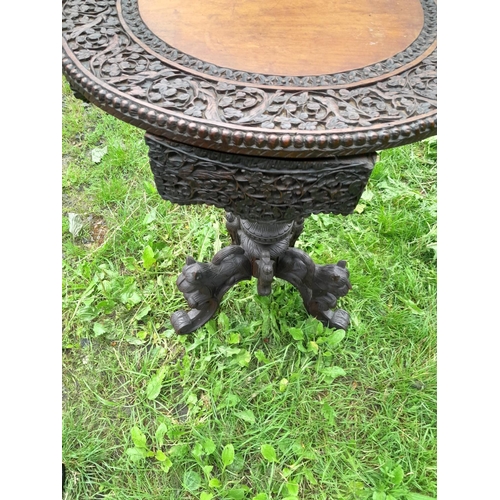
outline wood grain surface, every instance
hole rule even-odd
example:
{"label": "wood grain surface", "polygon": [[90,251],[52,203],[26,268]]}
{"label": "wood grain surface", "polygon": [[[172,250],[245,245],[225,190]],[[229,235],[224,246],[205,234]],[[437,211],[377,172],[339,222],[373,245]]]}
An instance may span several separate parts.
{"label": "wood grain surface", "polygon": [[408,47],[418,36],[423,27],[424,17],[420,0],[290,0],[286,1],[254,0],[138,0],[140,15],[150,30],[167,43],[192,56],[217,65],[238,70],[289,76],[317,75],[353,70],[389,58]]}

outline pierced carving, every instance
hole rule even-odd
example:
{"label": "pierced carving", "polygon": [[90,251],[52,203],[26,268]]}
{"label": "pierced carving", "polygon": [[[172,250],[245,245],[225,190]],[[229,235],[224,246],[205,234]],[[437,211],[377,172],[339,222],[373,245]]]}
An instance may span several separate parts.
{"label": "pierced carving", "polygon": [[171,317],[171,322],[178,334],[191,333],[207,322],[215,313],[223,296],[236,282],[252,278],[251,265],[242,248],[238,246],[229,246],[219,251],[214,257],[210,263],[200,263],[189,257],[177,281],[177,285],[192,309],[188,312],[181,310],[175,312]]}
{"label": "pierced carving", "polygon": [[345,311],[341,310],[331,311],[337,305],[337,298],[345,296],[352,287],[349,280],[349,273],[346,267],[346,262],[341,260],[332,265],[316,265],[306,253],[299,249],[292,248],[287,250],[277,261],[276,276],[289,282],[299,290],[306,308],[309,313],[331,328],[347,329],[349,322],[349,314]]}
{"label": "pierced carving", "polygon": [[[333,213],[346,215],[352,212],[356,206],[373,168],[376,155],[354,157],[300,161],[247,157],[226,153],[221,153],[179,144],[146,133],[146,141],[149,147],[150,162],[159,194],[164,198],[178,204],[207,204],[217,206],[251,221],[294,221],[313,213]],[[244,231],[241,238],[245,237]]]}
{"label": "pierced carving", "polygon": [[[349,314],[341,309],[331,310],[336,307],[338,298],[346,295],[351,288],[345,260],[332,265],[316,265],[304,251],[290,247],[300,234],[303,226],[303,220],[290,223],[252,223],[227,212],[226,216],[227,226],[234,244],[224,248],[217,253],[210,263],[200,263],[189,257],[176,283],[191,308],[189,312],[182,310],[177,311],[170,317],[177,334],[191,333],[204,324],[216,313],[222,297],[234,284],[252,277],[257,278],[257,292],[261,295],[269,295],[274,277],[278,277],[291,283],[300,293],[307,311],[329,327],[347,329],[349,324]],[[242,242],[234,245],[235,241]]]}

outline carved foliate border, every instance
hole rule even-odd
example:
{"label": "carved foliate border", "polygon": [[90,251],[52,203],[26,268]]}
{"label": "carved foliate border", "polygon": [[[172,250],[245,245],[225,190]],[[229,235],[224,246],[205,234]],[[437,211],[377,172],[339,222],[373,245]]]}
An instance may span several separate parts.
{"label": "carved foliate border", "polygon": [[114,0],[66,0],[63,4],[63,71],[73,86],[88,99],[111,114],[155,134],[199,146],[252,155],[304,157],[360,154],[410,143],[435,134],[437,129],[436,112],[436,88],[437,50],[412,68],[379,81],[348,88],[333,89],[265,89],[200,77],[173,67],[131,37],[123,27]]}
{"label": "carved foliate border", "polygon": [[296,221],[314,213],[330,213],[348,215],[354,210],[370,176],[376,158],[374,154],[347,158],[301,161],[256,158],[206,150],[176,143],[146,133],[146,142],[149,147],[149,157],[157,189],[161,197],[177,204],[203,204],[216,206],[250,221],[268,222],[277,221]]}
{"label": "carved foliate border", "polygon": [[437,6],[434,0],[421,0],[424,17],[423,27],[417,38],[406,48],[393,56],[382,61],[349,71],[311,76],[291,76],[263,74],[243,71],[232,68],[223,67],[204,61],[185,53],[163,41],[149,29],[140,16],[137,0],[119,0],[123,19],[132,33],[156,53],[169,60],[178,63],[187,69],[195,70],[211,76],[246,84],[301,87],[332,86],[339,86],[381,76],[390,73],[412,62],[426,51],[434,42],[436,38],[437,22]]}

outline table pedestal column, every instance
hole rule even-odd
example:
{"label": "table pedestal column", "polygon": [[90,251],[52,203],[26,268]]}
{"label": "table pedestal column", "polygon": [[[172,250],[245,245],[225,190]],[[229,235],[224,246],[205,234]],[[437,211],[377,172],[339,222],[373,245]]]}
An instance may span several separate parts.
{"label": "table pedestal column", "polygon": [[219,251],[209,263],[202,263],[189,256],[176,284],[190,305],[191,311],[177,311],[170,317],[177,334],[191,333],[204,324],[214,315],[224,294],[239,281],[256,278],[258,294],[269,295],[274,276],[290,282],[300,293],[307,311],[329,327],[347,329],[350,315],[341,309],[334,310],[338,298],[346,295],[351,288],[346,262],[340,259],[336,264],[318,265],[303,251],[293,247],[302,230],[304,218],[311,214],[324,212],[346,215],[353,211],[366,185],[376,158],[375,154],[338,158],[291,160],[254,157],[208,150],[177,143],[146,133],[150,161],[158,191],[163,198],[178,204],[207,204],[226,209],[226,225],[233,243]]}

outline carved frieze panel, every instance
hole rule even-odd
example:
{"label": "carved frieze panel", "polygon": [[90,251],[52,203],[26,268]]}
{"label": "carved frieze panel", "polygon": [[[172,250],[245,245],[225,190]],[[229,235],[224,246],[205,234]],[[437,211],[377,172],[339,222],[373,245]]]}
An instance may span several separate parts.
{"label": "carved frieze panel", "polygon": [[216,206],[250,221],[295,221],[314,213],[330,213],[346,215],[353,212],[365,187],[374,164],[376,155],[372,155],[335,159],[304,160],[300,161],[249,157],[211,151],[184,145],[146,134],[146,141],[149,147],[150,162],[158,192],[165,199],[178,204],[204,204]]}

